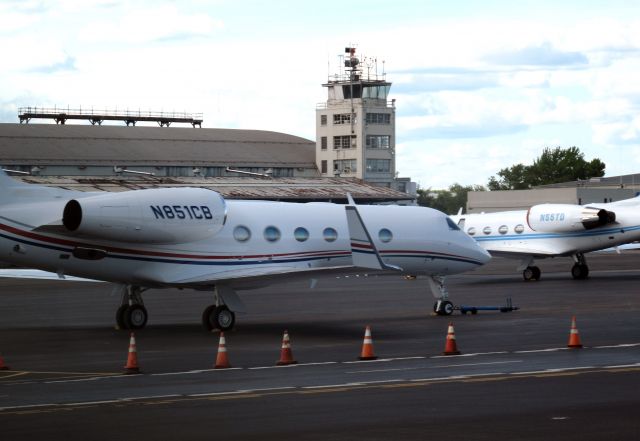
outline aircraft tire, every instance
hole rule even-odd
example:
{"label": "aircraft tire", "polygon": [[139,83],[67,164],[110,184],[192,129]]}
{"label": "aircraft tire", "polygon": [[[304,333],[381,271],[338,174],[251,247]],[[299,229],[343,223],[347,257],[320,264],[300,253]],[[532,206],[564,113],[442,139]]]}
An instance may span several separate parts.
{"label": "aircraft tire", "polygon": [[452,314],[454,310],[454,306],[452,302],[448,301],[442,301],[440,307],[440,309],[438,309],[438,303],[437,301],[434,305],[434,311],[437,315],[444,316],[448,316]]}
{"label": "aircraft tire", "polygon": [[215,327],[212,323],[212,313],[215,308],[216,308],[215,305],[210,305],[203,311],[202,318],[202,324],[205,329],[205,330],[210,331],[214,329]]}
{"label": "aircraft tire", "polygon": [[525,281],[529,281],[533,279],[534,278],[534,274],[533,267],[529,266],[523,270],[523,278]]}
{"label": "aircraft tire", "polygon": [[132,305],[126,309],[123,315],[125,327],[128,329],[135,330],[144,328],[147,322],[148,318],[148,314],[145,307],[142,305]]}
{"label": "aircraft tire", "polygon": [[539,267],[535,266],[531,267],[531,268],[533,272],[533,279],[537,281],[540,280],[541,276],[541,271]]}
{"label": "aircraft tire", "polygon": [[587,279],[589,273],[589,269],[587,265],[582,265],[576,264],[572,267],[571,271],[572,277],[576,280],[582,280]]}
{"label": "aircraft tire", "polygon": [[216,328],[222,331],[227,331],[233,328],[235,323],[235,313],[229,309],[226,305],[222,305],[215,308],[212,315],[210,316],[213,320],[212,319],[212,324]]}
{"label": "aircraft tire", "polygon": [[116,316],[116,322],[118,329],[127,329],[126,324],[124,318],[125,313],[129,306],[128,304],[123,304],[117,309]]}

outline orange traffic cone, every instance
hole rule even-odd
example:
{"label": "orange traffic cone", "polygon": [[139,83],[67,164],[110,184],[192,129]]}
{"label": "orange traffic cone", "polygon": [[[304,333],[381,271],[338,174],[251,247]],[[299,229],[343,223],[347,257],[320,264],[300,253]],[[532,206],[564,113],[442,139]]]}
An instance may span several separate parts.
{"label": "orange traffic cone", "polygon": [[214,366],[215,369],[221,369],[230,368],[231,366],[228,360],[226,346],[226,342],[224,332],[220,332],[220,336],[217,356],[215,365]]}
{"label": "orange traffic cone", "polygon": [[445,349],[442,355],[459,355],[460,351],[457,349],[455,333],[454,328],[452,323],[449,323],[448,328],[448,333],[447,333]]}
{"label": "orange traffic cone", "polygon": [[569,348],[576,349],[584,347],[581,343],[579,333],[576,324],[576,320],[574,315],[572,318],[570,333],[569,340],[567,347]]}
{"label": "orange traffic cone", "polygon": [[278,366],[294,364],[298,363],[293,358],[291,348],[289,335],[287,329],[284,332],[282,343],[281,354],[280,359],[277,363]]}
{"label": "orange traffic cone", "polygon": [[136,374],[141,372],[139,368],[137,358],[137,352],[135,338],[133,331],[130,334],[130,341],[129,345],[127,362],[124,368],[125,368],[124,374]]}
{"label": "orange traffic cone", "polygon": [[10,370],[10,367],[6,365],[5,364],[3,359],[0,355],[0,370]]}
{"label": "orange traffic cone", "polygon": [[372,338],[370,326],[366,326],[363,344],[361,354],[359,357],[359,360],[374,360],[378,358],[374,355]]}

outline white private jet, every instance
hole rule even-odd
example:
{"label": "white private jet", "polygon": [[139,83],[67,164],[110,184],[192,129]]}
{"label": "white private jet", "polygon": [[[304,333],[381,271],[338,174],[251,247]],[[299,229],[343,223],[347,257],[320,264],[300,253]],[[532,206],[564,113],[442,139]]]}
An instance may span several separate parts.
{"label": "white private jet", "polygon": [[205,328],[231,329],[235,322],[235,312],[244,312],[245,308],[235,290],[254,288],[295,277],[313,279],[323,275],[350,274],[375,271],[427,276],[439,314],[450,314],[453,309],[444,287],[444,276],[470,270],[487,262],[491,256],[464,233],[445,214],[429,208],[390,206],[356,206],[351,198],[348,206],[326,203],[283,203],[279,202],[226,200],[217,192],[200,188],[159,188],[110,193],[96,192],[88,193],[28,184],[16,181],[0,171],[0,260],[19,266],[57,273],[57,277],[69,276],[116,283],[122,291],[122,303],[116,314],[116,321],[121,328],[136,329],[144,327],[148,317],[141,294],[146,289],[174,287],[213,291],[214,303],[204,311],[202,318]]}
{"label": "white private jet", "polygon": [[575,262],[570,272],[574,279],[587,279],[589,271],[584,253],[610,248],[640,240],[640,197],[610,203],[595,203],[583,205],[561,204],[542,204],[533,206],[527,210],[510,211],[450,216],[456,223],[488,251],[493,255],[522,260],[518,270],[523,271],[524,280],[540,280],[541,270],[533,264],[535,259],[562,256],[572,256]]}

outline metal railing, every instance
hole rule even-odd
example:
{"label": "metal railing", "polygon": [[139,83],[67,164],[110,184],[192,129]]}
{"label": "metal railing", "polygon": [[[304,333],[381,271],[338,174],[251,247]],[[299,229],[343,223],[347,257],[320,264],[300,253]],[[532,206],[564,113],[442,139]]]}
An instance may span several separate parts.
{"label": "metal railing", "polygon": [[63,107],[32,107],[20,107],[18,110],[20,115],[34,114],[56,116],[61,114],[66,115],[99,116],[122,117],[162,118],[177,119],[193,119],[198,120],[203,118],[203,113],[199,113],[154,111],[132,110],[128,109],[124,110],[112,109],[106,109],[82,108],[81,106],[77,108]]}

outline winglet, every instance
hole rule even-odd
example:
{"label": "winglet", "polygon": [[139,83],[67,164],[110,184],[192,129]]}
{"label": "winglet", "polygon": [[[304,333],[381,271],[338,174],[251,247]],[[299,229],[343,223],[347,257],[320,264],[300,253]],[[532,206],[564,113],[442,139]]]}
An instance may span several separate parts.
{"label": "winglet", "polygon": [[383,262],[377,249],[371,237],[364,224],[351,195],[347,193],[347,197],[349,204],[345,207],[347,217],[352,256],[354,266],[362,268],[367,268],[381,270],[386,270],[403,271],[400,267],[389,265]]}

